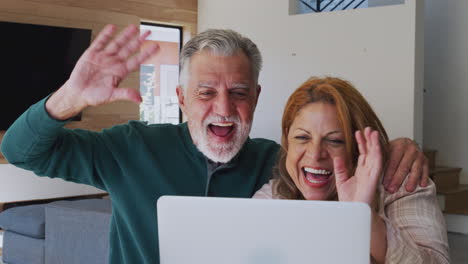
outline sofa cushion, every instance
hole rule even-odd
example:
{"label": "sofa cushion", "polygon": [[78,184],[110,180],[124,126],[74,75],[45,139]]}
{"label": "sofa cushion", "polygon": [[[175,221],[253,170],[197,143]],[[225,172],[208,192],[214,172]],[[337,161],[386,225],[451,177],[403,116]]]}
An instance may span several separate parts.
{"label": "sofa cushion", "polygon": [[45,237],[45,209],[44,204],[35,204],[37,205],[20,206],[11,208],[4,211],[0,214],[0,227],[3,229],[12,231],[16,233],[35,238],[42,239]]}
{"label": "sofa cushion", "polygon": [[5,231],[4,235],[3,254],[3,263],[14,264],[21,264],[25,263],[32,264],[45,264],[44,248],[45,240],[22,235],[11,231]]}
{"label": "sofa cushion", "polygon": [[69,202],[60,201],[46,206],[46,229],[45,252],[45,263],[50,264],[60,264],[64,263],[71,264],[99,264],[108,263],[109,247],[109,232],[112,206],[110,200],[105,199],[88,200],[84,200]]}
{"label": "sofa cushion", "polygon": [[57,207],[74,209],[78,209],[84,211],[93,211],[98,212],[109,213],[110,214],[112,210],[110,209],[112,208],[111,201],[110,199],[83,199],[79,200],[76,200],[72,201],[62,200],[54,202],[47,204],[47,207]]}

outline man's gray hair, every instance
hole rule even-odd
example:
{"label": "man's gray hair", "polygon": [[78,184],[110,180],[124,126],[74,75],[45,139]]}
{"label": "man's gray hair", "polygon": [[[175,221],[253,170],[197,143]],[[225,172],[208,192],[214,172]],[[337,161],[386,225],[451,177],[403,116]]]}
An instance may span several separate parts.
{"label": "man's gray hair", "polygon": [[249,60],[252,72],[255,82],[258,82],[258,78],[262,65],[262,58],[259,50],[256,45],[251,40],[232,30],[224,29],[209,29],[198,34],[184,45],[182,49],[179,62],[180,66],[179,83],[184,91],[187,84],[188,84],[190,59],[194,54],[200,51],[208,51],[215,55],[222,56],[230,56],[235,54],[236,52],[241,51],[246,55]]}

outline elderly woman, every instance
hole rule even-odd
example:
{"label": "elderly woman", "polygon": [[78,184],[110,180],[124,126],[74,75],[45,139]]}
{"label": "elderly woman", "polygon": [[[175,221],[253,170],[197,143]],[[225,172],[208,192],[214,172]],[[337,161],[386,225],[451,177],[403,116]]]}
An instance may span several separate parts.
{"label": "elderly woman", "polygon": [[418,186],[415,192],[409,193],[403,188],[393,194],[386,193],[380,182],[382,169],[385,165],[388,146],[388,137],[378,117],[364,98],[349,82],[336,78],[311,78],[299,87],[290,97],[286,105],[282,121],[282,147],[276,171],[277,176],[255,194],[253,198],[354,201],[367,203],[372,208],[371,233],[371,259],[375,263],[449,263],[448,245],[444,220],[436,199],[435,185],[432,181],[426,188]]}

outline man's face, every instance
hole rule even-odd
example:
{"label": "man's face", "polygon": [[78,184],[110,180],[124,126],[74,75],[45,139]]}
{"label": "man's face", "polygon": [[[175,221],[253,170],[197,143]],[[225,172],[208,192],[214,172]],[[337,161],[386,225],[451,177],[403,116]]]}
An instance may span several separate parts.
{"label": "man's face", "polygon": [[193,140],[198,149],[208,158],[216,162],[228,162],[238,153],[249,134],[253,119],[253,115],[260,90],[252,74],[248,59],[244,53],[239,52],[232,56],[217,56],[205,51],[194,54],[190,59],[189,76],[185,89],[185,94],[179,86],[177,92],[180,106],[187,117],[189,129]]}

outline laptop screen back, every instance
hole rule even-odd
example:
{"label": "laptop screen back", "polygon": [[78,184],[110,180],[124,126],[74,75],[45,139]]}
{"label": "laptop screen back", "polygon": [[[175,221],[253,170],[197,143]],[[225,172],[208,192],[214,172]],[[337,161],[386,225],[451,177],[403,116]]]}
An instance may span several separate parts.
{"label": "laptop screen back", "polygon": [[360,203],[321,201],[265,200],[258,199],[164,196],[159,199],[157,204],[160,259],[160,264],[185,264],[190,263],[213,264],[253,264],[266,263],[270,264],[303,263],[369,263],[370,255],[370,209],[367,205]]}

